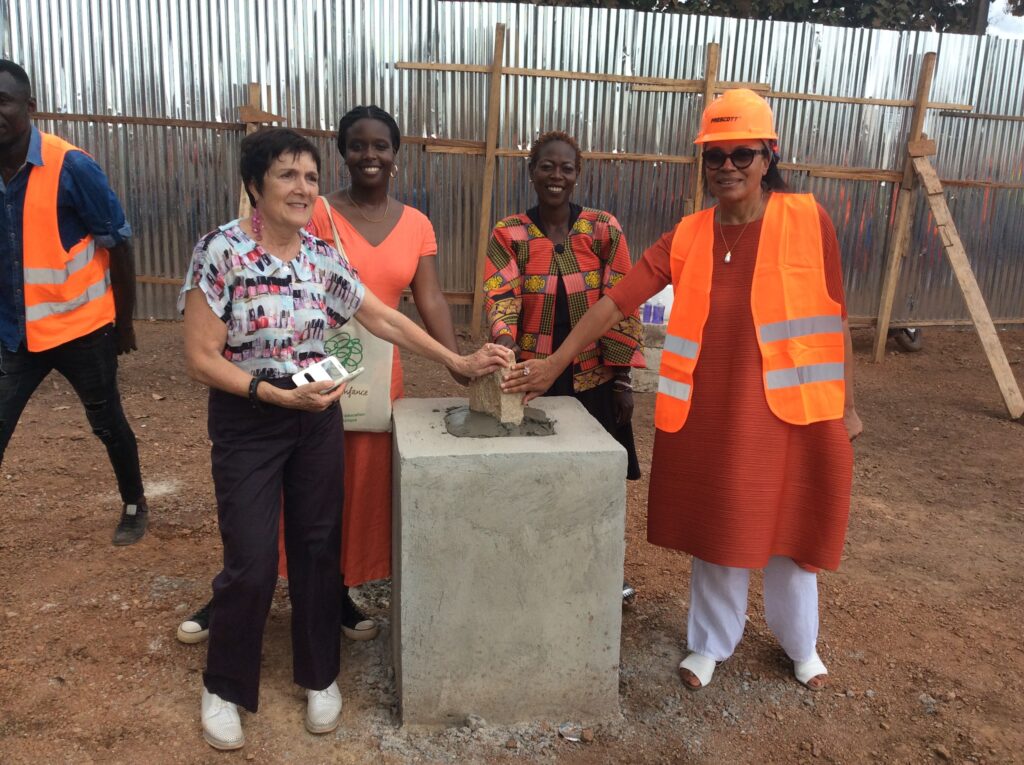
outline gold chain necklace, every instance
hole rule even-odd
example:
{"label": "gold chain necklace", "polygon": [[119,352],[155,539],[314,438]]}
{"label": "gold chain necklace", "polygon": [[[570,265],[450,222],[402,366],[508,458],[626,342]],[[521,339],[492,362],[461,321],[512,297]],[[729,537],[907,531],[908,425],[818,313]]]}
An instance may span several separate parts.
{"label": "gold chain necklace", "polygon": [[381,217],[376,219],[370,218],[363,210],[362,206],[354,200],[351,194],[350,189],[346,189],[346,194],[351,204],[356,207],[361,216],[368,222],[374,223],[378,223],[382,221],[386,218],[389,211],[390,201],[390,196],[386,197],[385,211]]}
{"label": "gold chain necklace", "polygon": [[725,236],[721,220],[721,215],[719,214],[718,222],[720,234],[727,250],[723,260],[724,263],[730,263],[732,254],[731,249],[740,242],[744,234],[751,222],[758,220],[761,216],[764,204],[764,199],[762,195],[762,203],[754,217],[747,221],[741,230],[739,235],[734,241],[733,245],[730,246]]}

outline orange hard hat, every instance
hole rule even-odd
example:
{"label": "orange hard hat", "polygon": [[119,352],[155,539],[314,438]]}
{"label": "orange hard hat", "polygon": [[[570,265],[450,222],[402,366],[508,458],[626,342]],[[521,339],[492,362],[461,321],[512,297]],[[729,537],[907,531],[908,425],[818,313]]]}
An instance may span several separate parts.
{"label": "orange hard hat", "polygon": [[740,88],[726,91],[712,102],[703,112],[700,132],[693,143],[701,144],[713,141],[723,141],[753,139],[772,141],[777,141],[778,137],[773,125],[773,117],[771,109],[766,100],[752,90]]}

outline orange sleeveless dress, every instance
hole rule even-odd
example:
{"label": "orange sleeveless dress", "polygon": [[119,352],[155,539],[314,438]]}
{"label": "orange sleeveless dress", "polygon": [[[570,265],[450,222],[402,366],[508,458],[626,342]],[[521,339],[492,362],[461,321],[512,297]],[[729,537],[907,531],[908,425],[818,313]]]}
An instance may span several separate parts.
{"label": "orange sleeveless dress", "polygon": [[[761,359],[749,302],[761,227],[760,220],[748,226],[716,226],[710,313],[704,330],[700,360],[695,372],[693,401],[686,424],[676,433],[655,430],[647,511],[648,541],[726,567],[763,568],[771,556],[786,556],[809,570],[838,568],[846,534],[852,483],[852,450],[841,418],[798,427],[779,420],[768,407],[763,388]],[[671,282],[670,258],[672,231],[650,247],[631,271],[609,294],[622,312],[630,311]],[[825,211],[820,210],[827,290],[846,312],[839,249],[833,225]],[[727,248],[732,250],[731,263],[723,263]]]}
{"label": "orange sleeveless dress", "polygon": [[[345,432],[345,498],[342,513],[342,546],[341,567],[346,585],[351,586],[390,576],[391,524],[391,484],[392,442],[390,433]],[[420,212],[407,204],[394,228],[378,246],[372,246],[335,208],[331,210],[346,256],[369,291],[390,307],[397,309],[402,291],[409,287],[418,267],[420,258],[437,255],[436,235],[429,220]],[[307,228],[309,232],[333,245],[333,232],[324,207],[318,202]],[[392,401],[403,396],[403,379],[399,353],[395,348],[391,387]],[[286,562],[282,533],[279,537],[279,574],[286,576]]]}

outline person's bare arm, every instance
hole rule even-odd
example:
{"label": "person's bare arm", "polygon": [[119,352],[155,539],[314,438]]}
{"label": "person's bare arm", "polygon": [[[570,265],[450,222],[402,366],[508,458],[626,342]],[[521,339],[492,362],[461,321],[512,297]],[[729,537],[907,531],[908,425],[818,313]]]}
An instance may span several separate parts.
{"label": "person's bare arm", "polygon": [[133,320],[136,298],[136,288],[134,258],[133,251],[129,242],[125,240],[109,249],[109,265],[111,286],[115,305],[115,334],[118,354],[127,354],[137,349]]}
{"label": "person's bare arm", "polygon": [[373,334],[406,350],[441,364],[453,372],[470,378],[474,378],[508,367],[512,357],[508,350],[492,343],[486,344],[471,355],[462,356],[439,343],[407,317],[386,305],[366,289],[362,304],[356,314],[360,322]]}
{"label": "person's bare arm", "polygon": [[[410,286],[417,309],[430,336],[452,351],[459,353],[459,348],[449,306],[443,295],[437,273],[435,256],[425,256],[419,258],[417,269]],[[451,373],[454,379],[461,385],[468,385],[469,379],[452,371]]]}
{"label": "person's bare arm", "polygon": [[854,364],[853,359],[852,340],[848,320],[844,318],[843,322],[844,344],[844,355],[845,361],[844,370],[845,396],[843,421],[851,442],[863,433],[863,424],[855,409],[854,396],[853,371]]}

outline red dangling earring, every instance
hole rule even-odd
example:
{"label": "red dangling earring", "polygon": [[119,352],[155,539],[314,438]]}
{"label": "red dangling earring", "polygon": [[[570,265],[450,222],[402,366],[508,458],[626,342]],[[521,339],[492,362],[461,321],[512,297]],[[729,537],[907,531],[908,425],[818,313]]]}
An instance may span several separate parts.
{"label": "red dangling earring", "polygon": [[262,238],[264,223],[263,218],[258,207],[254,207],[250,218],[250,222],[254,239],[260,241]]}

